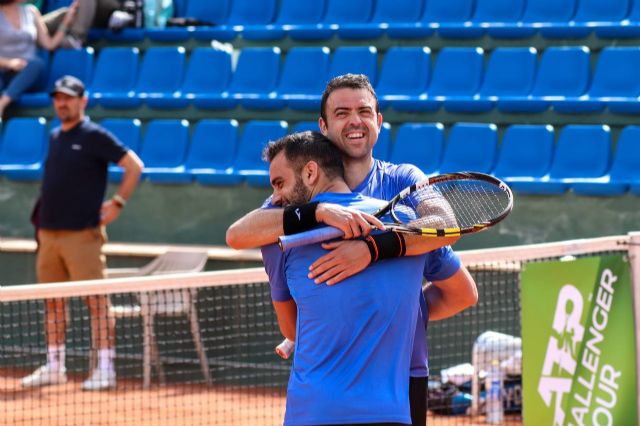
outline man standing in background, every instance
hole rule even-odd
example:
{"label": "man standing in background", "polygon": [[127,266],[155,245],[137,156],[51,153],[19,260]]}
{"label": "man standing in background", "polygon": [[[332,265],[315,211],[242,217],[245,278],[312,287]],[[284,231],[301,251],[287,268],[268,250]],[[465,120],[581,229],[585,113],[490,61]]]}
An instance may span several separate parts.
{"label": "man standing in background", "polygon": [[[88,100],[83,83],[75,77],[65,76],[57,80],[51,95],[55,111],[62,125],[52,131],[41,188],[37,235],[39,242],[36,271],[39,283],[100,279],[104,278],[105,259],[102,253],[102,246],[106,240],[105,226],[117,219],[138,182],[144,165],[136,154],[124,146],[111,134],[84,116]],[[81,387],[85,390],[98,390],[112,388],[117,383],[114,365],[115,349],[115,319],[109,315],[109,301],[107,295],[85,298],[92,320],[92,340],[98,348],[98,365]],[[47,341],[47,363],[21,381],[24,388],[66,383],[65,357],[66,303],[62,299],[46,300],[45,321]],[[107,186],[108,166],[110,162],[116,163],[124,169],[123,180],[115,195],[109,200],[103,202]]]}

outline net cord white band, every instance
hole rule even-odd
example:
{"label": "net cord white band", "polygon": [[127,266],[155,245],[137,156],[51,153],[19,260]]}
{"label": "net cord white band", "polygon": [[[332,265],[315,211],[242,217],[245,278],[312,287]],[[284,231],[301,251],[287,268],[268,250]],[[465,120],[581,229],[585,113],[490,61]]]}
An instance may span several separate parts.
{"label": "net cord white band", "polygon": [[[624,235],[540,244],[464,251],[456,252],[464,264],[470,266],[499,261],[504,263],[591,253],[627,250],[630,239],[630,235]],[[41,284],[32,284],[0,287],[0,302],[27,300],[34,300],[57,297],[79,297],[100,294],[112,294],[132,291],[131,279],[115,278],[111,279]],[[177,274],[142,277],[136,279],[135,292],[156,291],[168,288],[175,289],[197,288],[209,286],[223,286],[252,283],[267,282],[268,278],[262,267],[216,271],[193,274]]]}

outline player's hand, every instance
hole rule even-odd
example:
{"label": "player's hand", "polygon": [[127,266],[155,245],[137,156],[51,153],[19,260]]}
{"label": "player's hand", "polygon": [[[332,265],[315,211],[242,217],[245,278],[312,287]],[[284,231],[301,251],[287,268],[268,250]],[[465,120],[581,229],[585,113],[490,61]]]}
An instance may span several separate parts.
{"label": "player's hand", "polygon": [[27,64],[27,60],[20,58],[13,58],[8,61],[7,66],[9,70],[14,72],[18,72],[25,68]]}
{"label": "player's hand", "polygon": [[316,210],[316,220],[339,229],[344,233],[344,239],[350,239],[368,235],[373,228],[384,230],[384,225],[375,216],[357,210],[330,203],[320,203]]}
{"label": "player's hand", "polygon": [[310,266],[309,278],[314,280],[316,284],[326,283],[328,285],[333,285],[363,270],[370,264],[371,256],[368,247],[364,241],[359,240],[355,241],[340,241],[321,244],[323,248],[331,251],[318,259]]}
{"label": "player's hand", "polygon": [[107,225],[116,220],[120,213],[122,208],[115,203],[111,200],[107,200],[102,204],[100,212],[100,219],[101,217],[100,225]]}

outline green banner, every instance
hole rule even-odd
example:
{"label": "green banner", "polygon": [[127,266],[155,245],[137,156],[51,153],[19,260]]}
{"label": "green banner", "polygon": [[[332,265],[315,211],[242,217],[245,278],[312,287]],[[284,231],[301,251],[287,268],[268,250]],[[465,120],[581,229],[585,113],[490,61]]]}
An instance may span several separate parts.
{"label": "green banner", "polygon": [[521,286],[523,355],[523,418],[526,425],[570,425],[637,425],[636,372],[636,357],[630,268],[627,260],[620,254],[571,260],[527,264],[522,273]]}

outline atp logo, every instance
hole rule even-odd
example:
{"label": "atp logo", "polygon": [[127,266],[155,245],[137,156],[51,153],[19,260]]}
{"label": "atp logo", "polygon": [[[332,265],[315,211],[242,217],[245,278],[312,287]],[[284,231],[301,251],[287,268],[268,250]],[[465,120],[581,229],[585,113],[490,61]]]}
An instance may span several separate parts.
{"label": "atp logo", "polygon": [[563,399],[566,393],[570,392],[577,365],[576,359],[578,350],[585,334],[585,329],[580,322],[584,305],[583,297],[576,287],[568,284],[560,289],[553,322],[553,330],[555,334],[550,337],[548,343],[540,380],[538,384],[538,392],[547,406],[550,407],[555,397],[554,418],[553,426],[563,426],[565,419],[565,413],[562,407]]}

